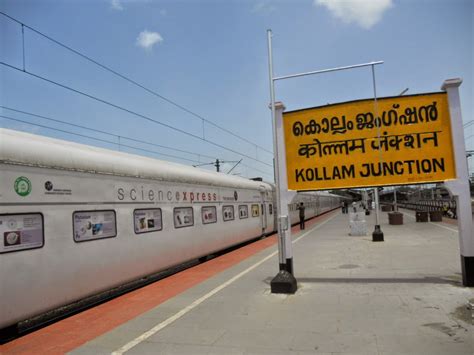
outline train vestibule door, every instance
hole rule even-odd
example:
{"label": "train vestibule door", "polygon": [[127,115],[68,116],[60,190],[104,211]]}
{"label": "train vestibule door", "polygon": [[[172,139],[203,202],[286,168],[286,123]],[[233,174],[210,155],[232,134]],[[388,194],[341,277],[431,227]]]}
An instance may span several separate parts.
{"label": "train vestibule door", "polygon": [[265,233],[267,228],[267,215],[266,210],[267,210],[265,202],[265,192],[263,191],[260,193],[261,197],[261,204],[260,202],[261,208],[260,207],[261,213],[261,223],[262,233]]}

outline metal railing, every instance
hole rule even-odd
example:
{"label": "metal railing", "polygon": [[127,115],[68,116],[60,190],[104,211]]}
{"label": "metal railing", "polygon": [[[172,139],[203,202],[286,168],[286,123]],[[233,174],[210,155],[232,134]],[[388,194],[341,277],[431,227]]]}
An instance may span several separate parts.
{"label": "metal railing", "polygon": [[456,200],[437,200],[425,199],[427,200],[411,201],[399,201],[398,206],[402,208],[418,211],[430,212],[439,211],[443,212],[443,216],[455,219],[457,218],[456,207],[457,209]]}

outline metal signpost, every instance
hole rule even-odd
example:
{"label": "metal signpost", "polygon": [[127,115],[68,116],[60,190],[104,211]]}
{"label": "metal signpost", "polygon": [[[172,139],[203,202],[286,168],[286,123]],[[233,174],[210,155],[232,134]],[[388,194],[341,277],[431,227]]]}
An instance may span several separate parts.
{"label": "metal signpost", "polygon": [[275,278],[271,281],[271,289],[272,293],[295,293],[297,288],[297,283],[293,271],[293,267],[291,237],[291,228],[289,220],[288,205],[289,198],[288,193],[287,182],[285,178],[286,162],[281,160],[281,156],[279,148],[283,148],[281,153],[284,153],[284,143],[281,139],[282,135],[282,112],[285,108],[281,103],[278,105],[279,119],[277,123],[273,70],[272,46],[271,37],[271,30],[267,30],[268,42],[270,87],[270,97],[271,101],[270,106],[272,117],[273,143],[274,153],[274,167],[276,190],[276,201],[278,244],[279,256],[279,272]]}
{"label": "metal signpost", "polygon": [[[278,249],[279,251],[279,272],[271,282],[271,289],[272,293],[295,293],[297,288],[297,283],[294,277],[291,237],[291,228],[289,219],[288,204],[295,193],[288,190],[287,164],[288,160],[281,155],[286,152],[285,143],[283,121],[283,112],[285,108],[283,104],[275,102],[275,81],[305,76],[364,67],[371,66],[373,71],[375,65],[383,64],[383,61],[373,62],[341,67],[308,72],[301,73],[278,77],[274,77],[273,68],[272,41],[272,31],[267,29],[268,56],[270,87],[270,106],[272,117],[273,141],[275,165],[274,169],[275,173],[277,212]],[[327,185],[325,189],[329,188]]]}
{"label": "metal signpost", "polygon": [[[378,187],[374,187],[375,207],[375,218],[376,220],[374,230],[372,234],[372,240],[375,242],[384,241],[384,235],[381,229],[380,224],[380,213],[379,192]],[[371,68],[372,73],[372,77],[374,97],[374,112],[375,118],[379,117],[378,110],[377,97],[376,84],[375,73],[375,69],[373,65]],[[379,148],[380,148],[380,143],[381,133],[380,124],[377,125],[377,137],[379,144]],[[379,160],[381,162],[383,161],[382,154],[382,150],[383,149],[379,149]]]}
{"label": "metal signpost", "polygon": [[[463,282],[464,286],[474,286],[474,240],[468,174],[458,88],[461,83],[460,79],[446,80],[442,88],[445,92],[383,98],[377,98],[374,66],[384,62],[374,62],[276,77],[273,73],[271,30],[268,30],[269,69],[274,152],[278,227],[278,238],[280,271],[271,283],[272,293],[295,293],[297,286],[293,271],[291,236],[288,213],[288,204],[296,191],[326,190],[333,188],[374,187],[374,197],[376,205],[376,224],[372,241],[383,241],[383,234],[380,229],[379,216],[378,186],[443,182],[456,199],[460,242]],[[374,89],[374,99],[360,100],[282,113],[285,109],[284,104],[275,102],[275,81],[361,67],[371,66]]]}

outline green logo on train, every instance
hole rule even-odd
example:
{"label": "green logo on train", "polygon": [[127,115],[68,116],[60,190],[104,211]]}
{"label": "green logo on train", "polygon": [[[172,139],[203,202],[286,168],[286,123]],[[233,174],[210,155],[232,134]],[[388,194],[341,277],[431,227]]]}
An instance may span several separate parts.
{"label": "green logo on train", "polygon": [[14,188],[17,194],[23,197],[24,197],[30,194],[32,189],[32,185],[30,181],[27,177],[21,176],[16,179],[14,184]]}

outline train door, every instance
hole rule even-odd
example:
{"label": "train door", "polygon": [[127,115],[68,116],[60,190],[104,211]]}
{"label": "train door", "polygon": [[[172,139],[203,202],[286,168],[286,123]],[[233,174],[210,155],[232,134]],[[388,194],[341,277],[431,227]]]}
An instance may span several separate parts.
{"label": "train door", "polygon": [[260,206],[261,204],[261,223],[262,233],[266,233],[265,232],[267,228],[267,216],[265,202],[265,193],[264,191],[260,193],[261,197]]}

